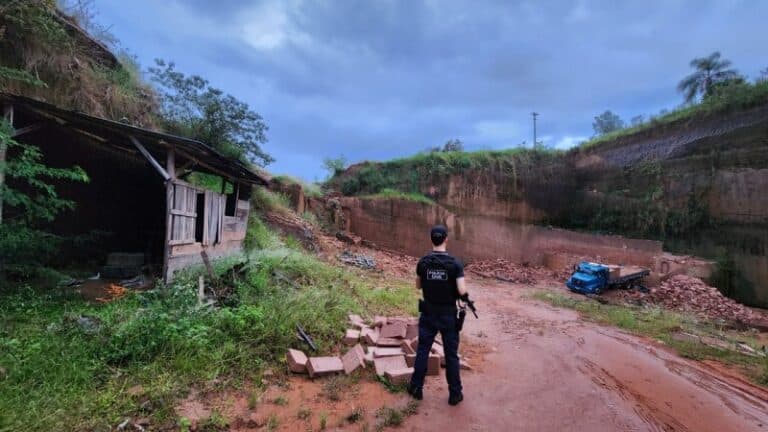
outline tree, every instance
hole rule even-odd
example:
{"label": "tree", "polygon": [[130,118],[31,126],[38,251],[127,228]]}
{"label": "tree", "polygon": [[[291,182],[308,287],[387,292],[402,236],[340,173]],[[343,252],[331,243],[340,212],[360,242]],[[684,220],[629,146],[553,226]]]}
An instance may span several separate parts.
{"label": "tree", "polygon": [[721,53],[715,52],[706,57],[695,58],[690,62],[690,66],[696,71],[684,78],[678,85],[678,90],[684,95],[686,102],[693,102],[699,94],[704,97],[712,94],[717,83],[722,83],[740,78],[740,76],[736,70],[730,69],[731,63],[728,59],[721,59]]}
{"label": "tree", "polygon": [[264,166],[275,160],[260,147],[267,141],[266,135],[267,126],[259,114],[251,110],[247,104],[216,88],[211,87],[208,81],[197,75],[187,76],[175,70],[175,64],[158,59],[155,67],[149,69],[152,80],[158,84],[161,102],[161,124],[167,132],[190,137],[203,142],[229,156],[236,157]]}
{"label": "tree", "polygon": [[637,115],[633,117],[632,117],[630,121],[632,126],[635,127],[642,125],[644,121],[644,116],[642,115]]}
{"label": "tree", "polygon": [[464,145],[462,141],[458,139],[450,139],[443,145],[442,152],[460,152],[464,151]]}
{"label": "tree", "polygon": [[624,122],[620,117],[609,110],[607,110],[598,116],[594,117],[593,128],[596,135],[604,135],[617,130],[624,128]]}
{"label": "tree", "polygon": [[768,67],[767,67],[761,71],[760,74],[756,80],[757,83],[768,82]]}
{"label": "tree", "polygon": [[5,174],[9,180],[21,187],[12,187],[5,181],[0,182],[0,212],[11,209],[10,216],[0,213],[0,282],[4,279],[7,271],[17,275],[28,275],[40,270],[46,258],[55,255],[58,237],[36,228],[39,221],[52,221],[60,212],[74,207],[74,202],[61,198],[50,183],[53,180],[66,180],[80,182],[88,182],[88,176],[80,167],[62,168],[52,168],[43,164],[43,156],[38,147],[18,142],[12,138],[14,130],[6,120],[2,119],[0,123],[0,152],[5,153],[7,160],[0,162],[0,174]]}
{"label": "tree", "polygon": [[328,172],[329,178],[332,178],[343,173],[347,166],[347,159],[343,156],[336,158],[325,158],[323,161],[323,166]]}

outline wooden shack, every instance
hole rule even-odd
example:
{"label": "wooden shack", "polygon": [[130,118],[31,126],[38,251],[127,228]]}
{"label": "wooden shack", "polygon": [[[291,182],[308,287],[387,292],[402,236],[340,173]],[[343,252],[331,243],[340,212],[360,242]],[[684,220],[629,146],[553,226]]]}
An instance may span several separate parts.
{"label": "wooden shack", "polygon": [[[15,140],[40,147],[48,166],[61,167],[81,166],[91,179],[85,184],[71,183],[56,185],[60,196],[75,202],[75,209],[61,214],[49,228],[54,233],[72,236],[95,232],[108,233],[107,252],[134,253],[144,254],[146,264],[167,281],[180,269],[202,262],[201,252],[205,251],[212,260],[241,252],[247,228],[251,187],[268,185],[268,179],[237,160],[223,155],[200,141],[157,132],[64,109],[24,97],[0,93],[0,102],[5,116],[15,128]],[[194,173],[221,178],[221,190],[199,187],[187,181]]]}

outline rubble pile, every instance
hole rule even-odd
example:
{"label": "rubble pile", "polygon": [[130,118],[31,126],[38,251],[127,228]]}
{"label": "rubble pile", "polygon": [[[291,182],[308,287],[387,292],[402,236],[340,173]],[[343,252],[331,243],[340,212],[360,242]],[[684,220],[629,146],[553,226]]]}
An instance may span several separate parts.
{"label": "rubble pile", "polygon": [[502,259],[479,261],[469,263],[464,270],[485,278],[490,278],[512,283],[517,283],[531,285],[536,284],[538,279],[542,276],[540,269],[518,264]]}
{"label": "rubble pile", "polygon": [[[286,355],[289,370],[294,373],[307,374],[311,378],[342,373],[350,374],[361,368],[372,366],[378,376],[386,378],[391,384],[407,384],[411,377],[418,347],[418,319],[409,317],[392,317],[376,316],[370,324],[358,315],[350,314],[349,319],[352,328],[347,329],[342,340],[342,344],[351,347],[341,356],[308,357],[301,350],[289,349]],[[432,347],[428,360],[427,375],[439,375],[441,366],[445,367],[445,357],[439,334]],[[459,355],[461,369],[471,369],[469,363]]]}
{"label": "rubble pile", "polygon": [[645,300],[671,309],[705,315],[711,318],[719,318],[732,321],[749,322],[754,318],[751,310],[743,305],[722,295],[718,289],[710,286],[697,278],[684,275],[676,275],[662,283],[659,287],[651,289],[650,293],[645,296]]}

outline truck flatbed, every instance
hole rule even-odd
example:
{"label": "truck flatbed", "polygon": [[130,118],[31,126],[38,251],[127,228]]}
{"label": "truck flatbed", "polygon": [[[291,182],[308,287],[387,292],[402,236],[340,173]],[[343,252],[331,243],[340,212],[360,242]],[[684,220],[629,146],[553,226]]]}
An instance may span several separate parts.
{"label": "truck flatbed", "polygon": [[650,275],[650,270],[646,268],[635,266],[626,266],[606,265],[590,262],[582,262],[576,266],[575,271],[565,284],[571,291],[587,294],[599,294],[605,290],[611,288],[630,288],[638,284],[646,276]]}

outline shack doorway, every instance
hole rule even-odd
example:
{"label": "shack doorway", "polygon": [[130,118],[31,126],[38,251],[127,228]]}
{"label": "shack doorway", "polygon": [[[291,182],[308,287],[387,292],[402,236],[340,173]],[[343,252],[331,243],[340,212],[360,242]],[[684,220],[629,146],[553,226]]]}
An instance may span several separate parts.
{"label": "shack doorway", "polygon": [[45,229],[64,238],[68,254],[59,258],[58,266],[91,269],[96,272],[106,264],[107,256],[114,253],[142,254],[145,268],[156,275],[161,273],[164,250],[166,204],[164,180],[142,157],[118,151],[97,141],[57,128],[48,128],[25,136],[24,141],[40,147],[46,165],[53,167],[65,167],[80,166],[87,174],[90,180],[86,183],[68,182],[53,182],[57,192],[61,197],[74,202],[74,209],[62,211]]}

